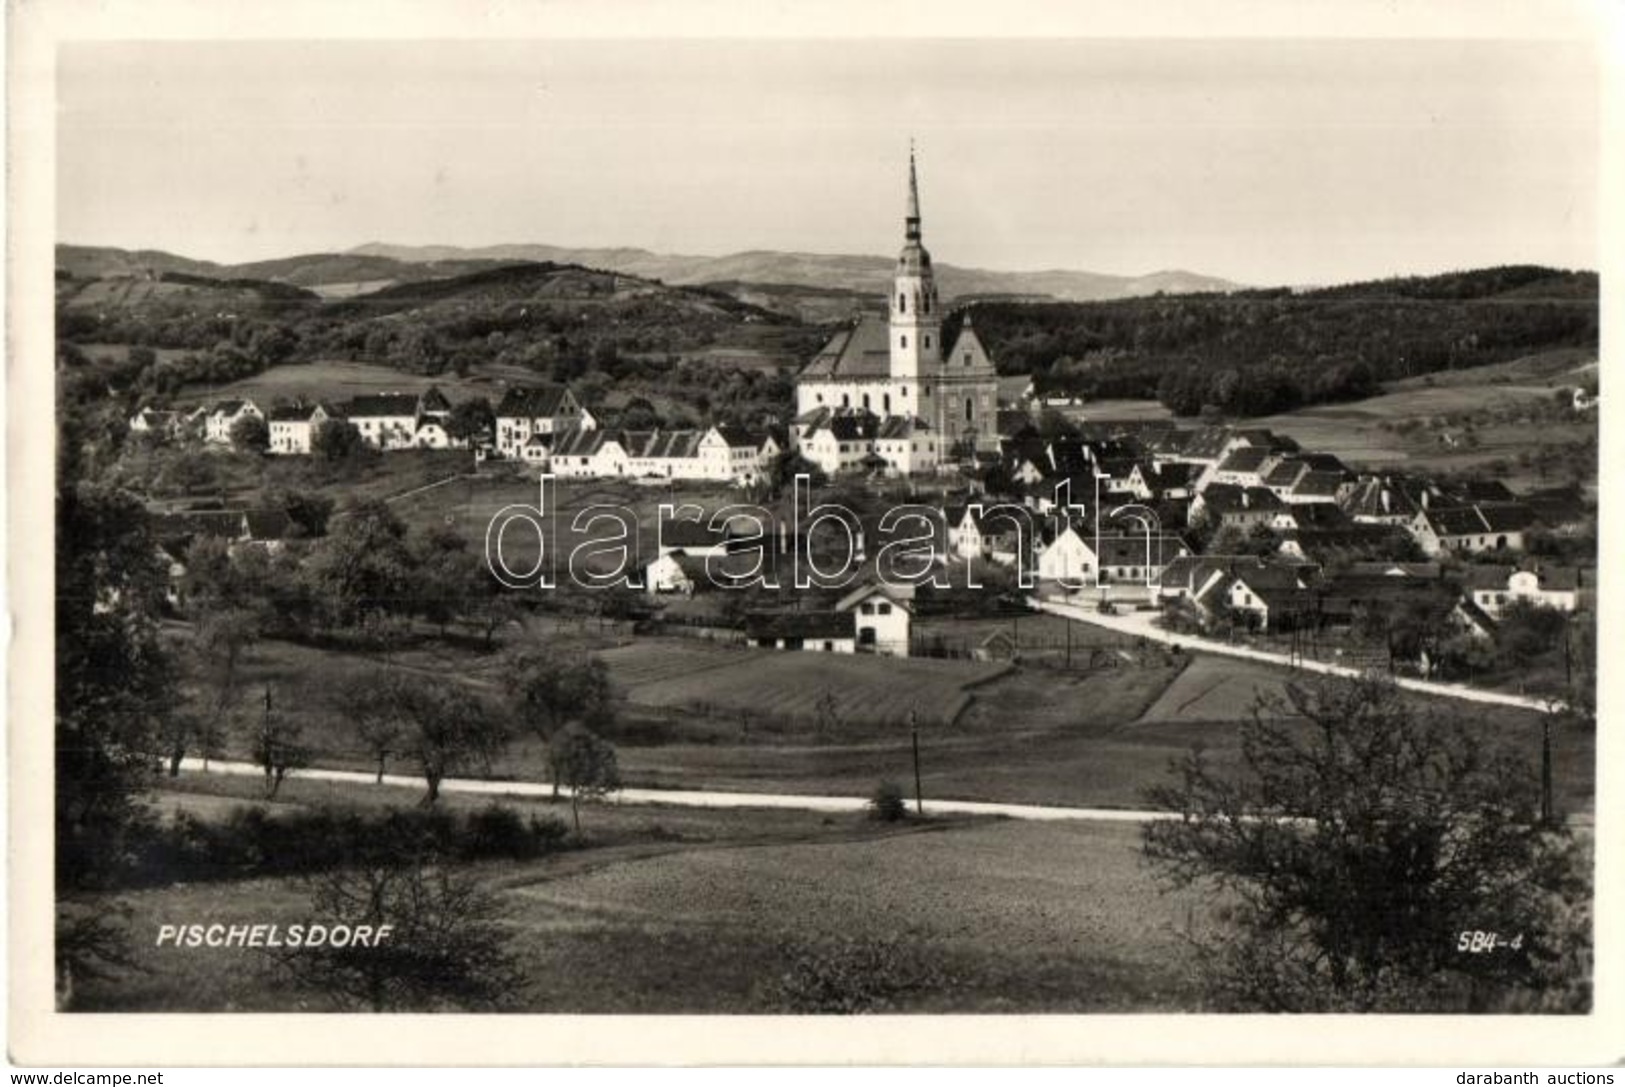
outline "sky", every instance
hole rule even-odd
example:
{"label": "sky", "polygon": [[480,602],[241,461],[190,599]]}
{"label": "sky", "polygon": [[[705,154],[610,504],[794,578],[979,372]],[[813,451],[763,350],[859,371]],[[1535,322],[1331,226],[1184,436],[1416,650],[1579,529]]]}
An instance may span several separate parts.
{"label": "sky", "polygon": [[1179,268],[1256,284],[1309,284],[1518,262],[1597,267],[1600,56],[1585,42],[1448,40],[882,39],[829,40],[165,42],[66,42],[57,53],[57,239],[68,243],[154,248],[223,263],[350,248],[368,242],[478,246],[515,241],[709,255],[756,249],[889,255],[899,245],[909,140],[917,145],[926,243],[939,263],[1007,270],[1074,269],[1130,275]]}

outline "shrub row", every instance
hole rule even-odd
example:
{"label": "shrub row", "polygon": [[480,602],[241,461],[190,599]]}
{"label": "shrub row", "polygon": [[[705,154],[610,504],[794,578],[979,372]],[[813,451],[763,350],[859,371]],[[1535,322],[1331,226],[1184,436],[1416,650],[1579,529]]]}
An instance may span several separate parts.
{"label": "shrub row", "polygon": [[298,875],[352,865],[428,856],[462,860],[494,859],[534,859],[562,848],[569,833],[564,821],[552,816],[525,815],[496,803],[465,814],[442,810],[391,809],[381,812],[324,806],[301,812],[271,814],[262,806],[235,807],[223,820],[207,820],[185,812],[163,826],[152,826],[137,844],[132,866],[135,883],[155,885],[177,882]]}

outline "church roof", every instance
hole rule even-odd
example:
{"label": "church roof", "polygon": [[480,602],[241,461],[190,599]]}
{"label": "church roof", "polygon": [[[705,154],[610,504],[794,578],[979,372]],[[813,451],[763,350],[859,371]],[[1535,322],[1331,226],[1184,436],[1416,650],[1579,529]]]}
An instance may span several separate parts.
{"label": "church roof", "polygon": [[801,372],[800,379],[843,380],[882,380],[890,377],[890,347],[888,326],[878,318],[864,317],[853,328],[837,332]]}

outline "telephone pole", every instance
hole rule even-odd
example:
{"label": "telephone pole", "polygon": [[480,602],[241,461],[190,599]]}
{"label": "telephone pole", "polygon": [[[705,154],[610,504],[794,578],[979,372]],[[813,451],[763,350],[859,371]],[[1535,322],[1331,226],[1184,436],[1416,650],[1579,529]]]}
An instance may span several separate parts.
{"label": "telephone pole", "polygon": [[914,772],[916,791],[916,805],[917,815],[923,816],[923,796],[921,782],[918,729],[917,724],[917,710],[910,710],[910,723]]}

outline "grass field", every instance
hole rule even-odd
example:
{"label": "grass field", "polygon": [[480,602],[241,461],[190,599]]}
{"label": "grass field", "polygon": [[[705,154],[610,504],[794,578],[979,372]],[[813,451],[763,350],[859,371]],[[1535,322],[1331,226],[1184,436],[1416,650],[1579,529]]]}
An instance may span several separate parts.
{"label": "grass field", "polygon": [[[1246,425],[1266,427],[1293,438],[1312,451],[1332,453],[1357,466],[1466,471],[1500,459],[1514,460],[1536,437],[1529,426],[1497,425],[1478,428],[1479,446],[1469,449],[1440,445],[1437,429],[1425,427],[1404,435],[1391,427],[1407,420],[1429,421],[1438,417],[1550,401],[1555,388],[1573,385],[1595,370],[1595,353],[1565,349],[1531,356],[1491,366],[1436,373],[1389,383],[1381,395],[1350,403],[1313,406],[1287,413],[1245,420]],[[1166,419],[1172,415],[1157,401],[1103,400],[1064,410],[1067,415],[1092,421]],[[1539,426],[1538,441],[1556,445],[1578,442],[1597,432],[1594,419]],[[1513,468],[1506,480],[1518,486],[1536,486],[1552,482]],[[1197,426],[1196,420],[1182,420],[1180,426]]]}
{"label": "grass field", "polygon": [[[247,378],[219,386],[189,386],[175,399],[179,405],[224,398],[252,398],[264,406],[277,399],[341,400],[360,395],[397,392],[415,394],[436,386],[453,402],[484,395],[495,405],[505,391],[505,382],[478,372],[464,379],[451,372],[433,376],[416,375],[391,367],[339,360],[322,360],[313,362],[276,366]],[[540,383],[544,377],[532,374],[529,382]]]}
{"label": "grass field", "polygon": [[[1236,756],[1237,722],[1248,717],[1259,695],[1282,699],[1287,682],[1314,682],[1314,676],[1297,676],[1284,669],[1244,660],[1197,654],[1190,665],[1145,712],[1133,729],[1145,739],[1155,735],[1180,738],[1187,744],[1199,741],[1217,758],[1233,760]],[[1406,693],[1403,697],[1419,711],[1444,713],[1463,718],[1475,732],[1527,756],[1532,769],[1538,762],[1541,738],[1540,718],[1537,713],[1504,706],[1469,704],[1441,698]],[[1573,815],[1593,812],[1595,803],[1596,748],[1594,731],[1571,728],[1554,731],[1553,778],[1560,809]]]}
{"label": "grass field", "polygon": [[[1138,828],[1094,825],[1056,826],[978,821],[885,831],[862,819],[771,812],[683,813],[640,808],[637,818],[663,824],[679,818],[688,836],[635,847],[606,846],[532,862],[493,862],[468,869],[500,897],[503,927],[530,983],[515,1010],[560,1013],[770,1012],[784,1010],[775,990],[796,951],[809,948],[893,942],[895,975],[910,987],[897,995],[893,1010],[919,1012],[1167,1011],[1193,1007],[1185,946],[1176,932],[1198,900],[1191,894],[1163,895],[1138,856]],[[161,923],[293,923],[307,920],[308,890],[297,880],[258,880],[122,893],[141,972],[80,985],[81,1006],[88,1011],[327,1011],[322,996],[290,990],[264,955],[247,949],[206,954],[154,947],[151,935]]]}
{"label": "grass field", "polygon": [[1000,674],[1007,665],[940,660],[898,659],[864,655],[781,652],[749,649],[720,649],[697,639],[667,639],[656,642],[645,639],[633,645],[600,653],[633,704],[664,708],[697,708],[707,713],[736,714],[743,710],[768,719],[816,720],[821,700],[832,696],[837,717],[871,727],[902,724],[915,712],[921,723],[951,725],[969,701],[965,688]]}

